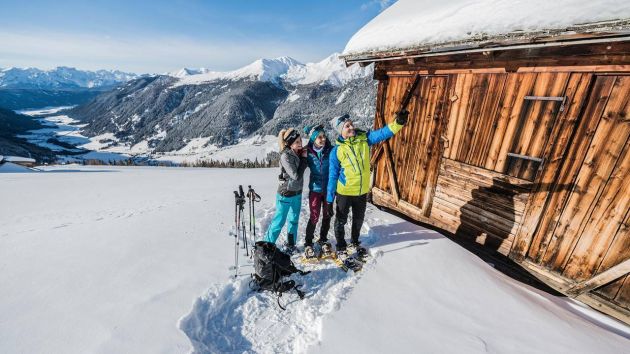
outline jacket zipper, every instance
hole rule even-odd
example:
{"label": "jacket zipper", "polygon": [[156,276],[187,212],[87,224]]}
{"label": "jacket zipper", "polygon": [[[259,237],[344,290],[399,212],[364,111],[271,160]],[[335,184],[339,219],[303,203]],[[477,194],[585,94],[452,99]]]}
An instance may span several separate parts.
{"label": "jacket zipper", "polygon": [[[362,193],[362,172],[361,168],[359,168],[360,182],[360,191],[359,195],[363,194]],[[356,161],[357,161],[357,168],[359,164],[360,163],[358,158],[354,150],[351,145],[349,145],[350,149],[352,152],[354,156]],[[362,163],[361,164],[362,166]]]}

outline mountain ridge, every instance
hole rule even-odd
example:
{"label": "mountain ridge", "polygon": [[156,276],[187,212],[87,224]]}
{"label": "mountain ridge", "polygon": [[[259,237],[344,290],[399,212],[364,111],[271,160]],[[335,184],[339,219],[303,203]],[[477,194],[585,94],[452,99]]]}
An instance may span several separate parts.
{"label": "mountain ridge", "polygon": [[142,144],[150,152],[167,152],[179,150],[195,139],[204,138],[208,145],[223,146],[236,144],[243,139],[256,135],[276,135],[279,130],[289,126],[300,127],[313,124],[327,123],[332,117],[348,113],[362,126],[370,127],[373,118],[376,84],[372,77],[372,67],[346,66],[336,53],[317,63],[303,64],[289,57],[257,60],[241,68],[226,72],[210,72],[178,77],[167,75],[146,76],[126,83],[109,92],[101,94],[88,103],[69,110],[68,115],[87,124],[83,131],[86,136],[95,137],[112,134],[116,137],[116,143],[131,146]]}

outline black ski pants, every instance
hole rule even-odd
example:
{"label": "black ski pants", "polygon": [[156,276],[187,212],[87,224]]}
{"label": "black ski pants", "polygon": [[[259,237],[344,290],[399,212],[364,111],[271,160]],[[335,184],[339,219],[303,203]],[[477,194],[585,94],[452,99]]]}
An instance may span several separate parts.
{"label": "black ski pants", "polygon": [[346,248],[347,244],[345,240],[345,232],[344,228],[347,222],[350,209],[352,213],[351,242],[358,244],[361,228],[364,220],[367,203],[367,194],[356,196],[347,196],[337,194],[336,199],[336,208],[334,228],[337,245],[337,250],[343,250]]}

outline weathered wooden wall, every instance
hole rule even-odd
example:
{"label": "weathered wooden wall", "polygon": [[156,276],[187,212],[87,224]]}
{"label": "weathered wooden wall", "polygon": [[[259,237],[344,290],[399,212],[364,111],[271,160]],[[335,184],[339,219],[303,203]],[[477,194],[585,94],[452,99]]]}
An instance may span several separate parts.
{"label": "weathered wooden wall", "polygon": [[[630,75],[630,65],[588,67],[583,65],[563,68],[534,66],[535,70],[525,69],[520,72],[506,72],[504,68],[489,68],[487,63],[480,69],[426,70],[411,62],[407,67],[398,63],[377,65],[379,87],[375,128],[381,127],[394,116],[404,92],[415,73],[423,74],[416,96],[410,104],[410,123],[384,147],[374,149],[374,201],[464,237],[472,237],[479,242],[515,259],[549,271],[570,286],[603,273],[630,258]],[[594,290],[597,297],[630,311],[630,277],[625,275]],[[442,59],[442,65],[457,67],[462,65],[451,65]]]}

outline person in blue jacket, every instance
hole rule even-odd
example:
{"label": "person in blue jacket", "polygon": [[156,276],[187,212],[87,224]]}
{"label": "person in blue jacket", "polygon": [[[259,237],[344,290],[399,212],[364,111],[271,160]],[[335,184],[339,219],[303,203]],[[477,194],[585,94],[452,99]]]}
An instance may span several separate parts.
{"label": "person in blue jacket", "polygon": [[307,258],[312,258],[316,255],[313,245],[313,241],[317,223],[321,214],[322,218],[318,243],[320,246],[322,255],[330,255],[333,249],[328,241],[328,234],[332,216],[331,211],[326,200],[326,195],[329,171],[329,158],[332,146],[327,137],[323,125],[318,125],[313,127],[305,126],[304,131],[310,139],[306,147],[307,153],[307,161],[310,172],[309,181],[309,204],[310,216],[306,227],[304,256]]}
{"label": "person in blue jacket", "polygon": [[[336,197],[336,216],[334,226],[337,256],[342,259],[347,257],[347,251],[353,251],[360,255],[365,254],[366,250],[360,246],[359,237],[365,214],[367,202],[367,197],[370,187],[370,146],[384,141],[394,136],[406,124],[409,112],[403,110],[397,114],[395,119],[384,127],[374,131],[364,131],[355,129],[353,122],[347,114],[333,119],[330,124],[340,134],[330,155],[329,180],[327,187],[327,197],[328,207],[332,212],[332,204]],[[350,210],[352,211],[351,243],[349,248],[345,240],[345,228]]]}

